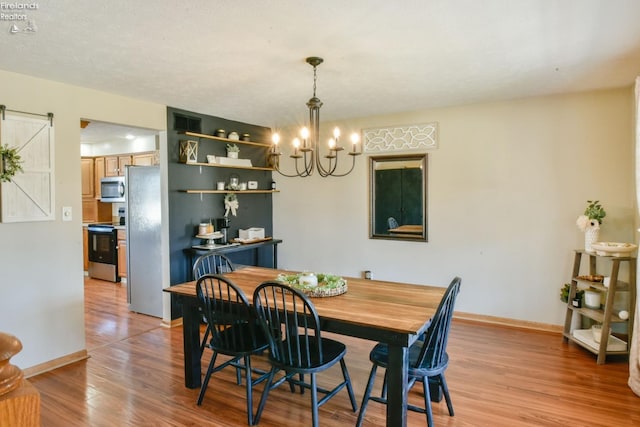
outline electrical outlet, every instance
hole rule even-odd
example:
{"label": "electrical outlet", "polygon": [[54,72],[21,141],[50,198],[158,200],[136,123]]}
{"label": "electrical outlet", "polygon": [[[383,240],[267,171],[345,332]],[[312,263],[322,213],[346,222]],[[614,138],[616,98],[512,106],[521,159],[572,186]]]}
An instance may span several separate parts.
{"label": "electrical outlet", "polygon": [[72,207],[65,206],[67,207],[62,207],[62,220],[65,221],[72,221]]}

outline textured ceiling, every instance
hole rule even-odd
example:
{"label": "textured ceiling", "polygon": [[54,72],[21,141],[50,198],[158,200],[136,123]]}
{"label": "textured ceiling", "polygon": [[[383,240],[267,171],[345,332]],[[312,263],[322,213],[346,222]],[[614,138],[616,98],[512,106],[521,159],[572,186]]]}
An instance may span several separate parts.
{"label": "textured ceiling", "polygon": [[277,127],[303,122],[307,116],[305,103],[312,95],[313,69],[303,61],[308,56],[322,56],[326,61],[318,69],[317,95],[323,102],[322,119],[345,119],[462,104],[631,85],[640,68],[640,1],[630,0],[348,0],[297,0],[83,1],[60,0],[37,2],[37,10],[23,11],[37,27],[37,32],[8,32],[12,22],[22,31],[24,22],[0,20],[0,69],[120,94],[193,111],[266,126]]}

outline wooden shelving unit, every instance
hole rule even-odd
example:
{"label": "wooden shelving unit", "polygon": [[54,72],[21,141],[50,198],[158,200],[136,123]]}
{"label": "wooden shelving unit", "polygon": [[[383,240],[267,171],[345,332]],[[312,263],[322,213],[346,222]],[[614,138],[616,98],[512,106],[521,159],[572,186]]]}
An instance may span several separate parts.
{"label": "wooden shelving unit", "polygon": [[[563,332],[563,339],[571,341],[579,345],[597,355],[597,364],[605,363],[607,355],[623,354],[628,356],[630,347],[630,339],[632,335],[635,310],[636,292],[636,257],[622,257],[602,256],[576,249]],[[589,289],[606,294],[606,302],[599,308],[574,307],[572,303],[578,289]],[[610,282],[608,288],[603,283],[580,279],[580,266],[584,260],[588,260],[589,275],[595,275],[599,258],[601,264],[608,260],[611,265],[609,272]],[[572,321],[574,313],[602,324],[602,331],[599,344],[592,339],[591,332],[580,329],[572,329]],[[625,291],[629,293],[629,319],[621,319],[614,311],[613,305],[616,293]],[[628,333],[626,342],[615,336],[609,334],[609,330],[612,324],[626,324]],[[628,263],[628,282],[618,280],[619,272],[621,263]]]}

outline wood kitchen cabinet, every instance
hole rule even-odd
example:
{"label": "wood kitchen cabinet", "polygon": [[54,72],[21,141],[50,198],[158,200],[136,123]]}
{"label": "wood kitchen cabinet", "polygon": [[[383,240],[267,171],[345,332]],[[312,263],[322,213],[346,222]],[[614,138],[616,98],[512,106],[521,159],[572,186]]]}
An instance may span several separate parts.
{"label": "wood kitchen cabinet", "polygon": [[84,271],[88,271],[89,263],[89,259],[88,255],[89,249],[88,235],[88,231],[87,227],[83,227],[83,263]]}
{"label": "wood kitchen cabinet", "polygon": [[81,158],[81,176],[82,198],[89,197],[93,198],[95,194],[94,187],[94,158]]}
{"label": "wood kitchen cabinet", "polygon": [[108,222],[112,222],[112,207],[111,203],[104,203],[99,201],[94,198],[82,198],[82,219],[83,223]]}
{"label": "wood kitchen cabinet", "polygon": [[131,156],[133,165],[144,166],[150,166],[158,164],[157,153],[145,153],[135,154]]}
{"label": "wood kitchen cabinet", "polygon": [[109,177],[114,176],[124,176],[125,170],[125,166],[132,164],[132,155],[120,155],[118,156],[108,156],[104,157],[105,167],[105,176]]}
{"label": "wood kitchen cabinet", "polygon": [[119,176],[123,176],[125,175],[126,167],[127,165],[131,165],[132,163],[132,156],[128,155],[124,156],[118,156],[118,174]]}
{"label": "wood kitchen cabinet", "polygon": [[118,229],[117,232],[117,243],[118,253],[117,257],[118,263],[118,275],[121,277],[127,277],[127,252],[126,231]]}
{"label": "wood kitchen cabinet", "polygon": [[95,157],[94,160],[94,186],[95,198],[99,200],[101,196],[101,180],[105,175],[105,157]]}

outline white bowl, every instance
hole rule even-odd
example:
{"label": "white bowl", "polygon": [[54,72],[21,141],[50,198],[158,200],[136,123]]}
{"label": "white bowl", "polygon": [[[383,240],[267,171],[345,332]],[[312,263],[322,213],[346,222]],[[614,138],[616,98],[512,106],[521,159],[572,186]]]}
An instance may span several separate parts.
{"label": "white bowl", "polygon": [[207,162],[211,164],[216,163],[216,156],[212,155],[207,155]]}
{"label": "white bowl", "polygon": [[597,255],[606,256],[615,256],[617,257],[628,256],[637,249],[637,245],[630,243],[606,242],[595,242],[590,246],[595,250]]}

